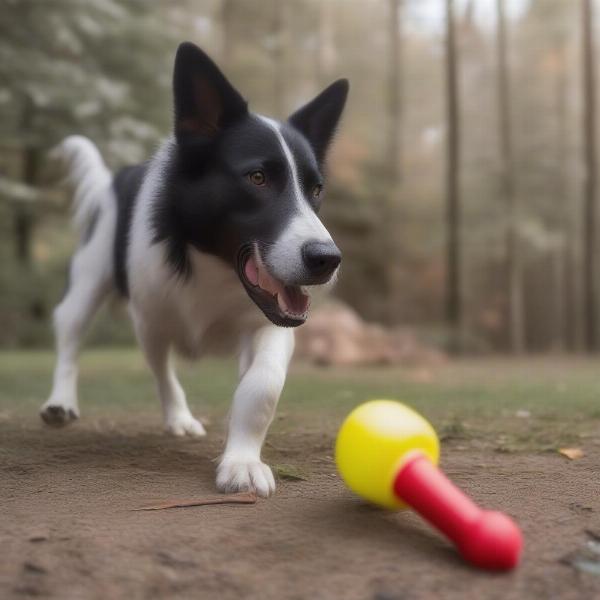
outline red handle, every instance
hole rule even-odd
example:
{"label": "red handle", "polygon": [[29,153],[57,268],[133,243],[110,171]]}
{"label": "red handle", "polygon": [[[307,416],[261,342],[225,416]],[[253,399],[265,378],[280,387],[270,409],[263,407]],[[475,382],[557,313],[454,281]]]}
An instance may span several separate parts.
{"label": "red handle", "polygon": [[500,512],[484,511],[455,486],[428,458],[421,454],[416,454],[403,465],[396,476],[393,487],[396,495],[454,542],[462,556],[473,565],[486,569],[501,570],[511,569],[519,563],[522,547],[522,535],[515,523],[507,516]]}

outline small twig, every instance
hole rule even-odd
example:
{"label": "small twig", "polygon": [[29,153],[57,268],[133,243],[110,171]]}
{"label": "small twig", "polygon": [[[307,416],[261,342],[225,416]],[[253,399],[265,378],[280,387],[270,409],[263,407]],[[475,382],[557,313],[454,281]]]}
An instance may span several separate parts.
{"label": "small twig", "polygon": [[183,500],[171,501],[167,501],[154,505],[130,509],[133,511],[150,511],[199,506],[226,504],[254,504],[257,500],[256,494],[248,492],[235,494],[205,497],[205,498]]}

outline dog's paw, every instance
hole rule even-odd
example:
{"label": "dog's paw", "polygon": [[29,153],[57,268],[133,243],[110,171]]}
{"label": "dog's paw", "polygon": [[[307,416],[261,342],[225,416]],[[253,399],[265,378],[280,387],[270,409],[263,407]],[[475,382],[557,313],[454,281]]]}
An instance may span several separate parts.
{"label": "dog's paw", "polygon": [[267,497],[274,493],[276,487],[274,477],[270,467],[259,460],[250,461],[223,459],[217,469],[217,488],[222,492],[228,493],[248,491],[255,492],[262,497]]}
{"label": "dog's paw", "polygon": [[165,427],[168,433],[178,437],[188,436],[195,437],[202,437],[206,435],[206,432],[202,424],[189,413],[177,413],[168,417],[165,424]]}
{"label": "dog's paw", "polygon": [[56,427],[61,427],[66,425],[79,418],[79,411],[77,407],[69,404],[63,404],[49,401],[48,403],[44,404],[40,410],[40,416],[44,422],[48,425]]}

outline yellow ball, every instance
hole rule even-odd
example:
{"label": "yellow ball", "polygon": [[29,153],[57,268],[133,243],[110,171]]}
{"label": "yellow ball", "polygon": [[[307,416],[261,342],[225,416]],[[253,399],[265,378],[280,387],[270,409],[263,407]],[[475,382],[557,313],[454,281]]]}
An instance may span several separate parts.
{"label": "yellow ball", "polygon": [[391,400],[371,400],[359,406],[352,411],[341,426],[336,442],[335,453],[337,467],[343,479],[350,489],[365,499],[379,505],[392,509],[405,508],[405,504],[398,500],[393,493],[393,484],[394,478],[402,462],[414,451],[421,451],[436,465],[439,460],[439,440],[432,426],[422,416],[402,403]]}

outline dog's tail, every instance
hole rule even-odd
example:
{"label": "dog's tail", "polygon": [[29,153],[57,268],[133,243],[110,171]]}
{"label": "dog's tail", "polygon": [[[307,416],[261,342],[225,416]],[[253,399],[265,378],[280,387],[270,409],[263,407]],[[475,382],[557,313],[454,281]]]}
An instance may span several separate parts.
{"label": "dog's tail", "polygon": [[85,137],[77,135],[73,135],[66,138],[50,152],[50,159],[63,162],[67,171],[67,181],[74,188],[73,211],[73,222],[78,231],[83,231],[93,219],[105,197],[107,187],[111,185],[112,175],[105,163],[98,149],[92,141]]}

